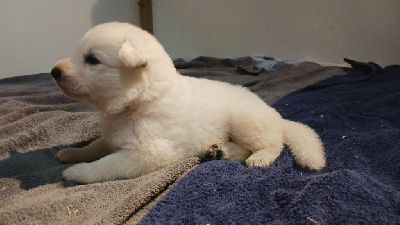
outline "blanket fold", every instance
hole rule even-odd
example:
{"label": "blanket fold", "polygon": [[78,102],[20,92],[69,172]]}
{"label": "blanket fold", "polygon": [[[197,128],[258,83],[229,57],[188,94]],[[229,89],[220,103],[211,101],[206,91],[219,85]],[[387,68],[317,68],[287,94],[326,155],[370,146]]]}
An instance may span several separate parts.
{"label": "blanket fold", "polygon": [[[83,146],[99,136],[96,111],[88,105],[70,100],[63,96],[48,73],[8,78],[0,80],[0,224],[73,224],[77,223],[92,224],[128,223],[135,224],[167,193],[171,187],[189,171],[198,165],[197,159],[188,159],[164,169],[140,178],[121,181],[114,181],[88,185],[80,185],[64,181],[61,176],[61,171],[72,165],[60,163],[55,157],[58,150],[68,146]],[[183,74],[201,78],[213,79],[247,87],[259,95],[269,104],[274,103],[284,95],[334,75],[343,74],[343,69],[336,67],[323,67],[315,64],[283,65],[273,71],[262,70],[256,75],[239,71],[238,67],[253,68],[252,61],[246,58],[231,60],[218,59],[206,57],[201,60],[215,61],[214,67],[192,67],[178,70]],[[242,192],[247,192],[245,187]]]}
{"label": "blanket fold", "polygon": [[190,223],[201,224],[305,224],[309,223],[322,224],[400,224],[400,218],[400,116],[400,66],[388,66],[383,69],[373,63],[368,64],[349,61],[354,69],[344,76],[336,76],[287,95],[273,105],[285,118],[307,124],[319,133],[326,149],[327,165],[322,171],[308,171],[298,167],[293,161],[291,153],[285,148],[281,155],[271,166],[264,168],[255,167],[247,168],[238,163],[226,161],[213,161],[202,164],[192,170],[173,187],[149,212],[139,224],[163,224],[167,223],[182,224]]}

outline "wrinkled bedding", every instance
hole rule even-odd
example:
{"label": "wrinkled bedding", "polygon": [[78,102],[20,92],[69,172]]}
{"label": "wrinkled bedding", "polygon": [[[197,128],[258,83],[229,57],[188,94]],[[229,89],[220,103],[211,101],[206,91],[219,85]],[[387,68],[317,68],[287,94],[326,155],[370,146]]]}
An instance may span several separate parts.
{"label": "wrinkled bedding", "polygon": [[[98,137],[97,112],[88,105],[70,100],[62,95],[48,74],[36,74],[9,78],[0,80],[0,224],[118,224],[123,223],[134,224],[143,218],[142,224],[156,223],[187,222],[178,217],[191,218],[190,222],[203,222],[236,221],[237,217],[228,218],[233,209],[240,210],[248,204],[253,205],[252,209],[257,209],[252,213],[235,213],[247,219],[256,218],[255,214],[266,216],[286,211],[278,219],[269,221],[284,221],[285,215],[292,216],[291,212],[299,212],[297,202],[307,198],[310,193],[317,195],[327,190],[319,188],[320,179],[335,181],[336,176],[344,176],[354,183],[360,183],[351,175],[356,173],[358,179],[374,183],[377,190],[387,190],[387,197],[391,197],[392,205],[398,203],[390,177],[385,180],[376,172],[371,178],[369,171],[362,170],[362,176],[357,173],[359,167],[366,167],[364,162],[349,167],[344,156],[338,159],[332,152],[341,150],[337,145],[327,146],[328,168],[322,172],[318,173],[301,170],[291,163],[289,153],[285,150],[277,162],[271,168],[254,168],[248,169],[237,163],[221,161],[215,161],[199,164],[198,158],[190,158],[159,171],[134,179],[82,185],[64,181],[60,173],[71,165],[62,163],[55,158],[57,151],[67,146],[84,146]],[[269,104],[273,104],[286,95],[303,88],[327,78],[345,73],[343,68],[323,66],[307,62],[295,64],[283,63],[270,68],[256,67],[254,59],[249,57],[237,59],[219,59],[207,57],[199,57],[188,62],[181,59],[175,60],[176,67],[184,75],[223,81],[245,86],[255,92]],[[318,121],[305,118],[302,114],[311,112],[306,99],[301,98],[286,104],[289,96],[275,105],[285,117],[305,122],[320,131],[324,142],[331,143],[331,125],[320,122],[322,113],[328,119],[330,108],[319,107],[313,109]],[[357,138],[357,133],[346,133],[333,137],[340,143],[352,146],[353,138]],[[387,149],[392,148],[398,142],[388,143],[383,139],[379,144]],[[359,150],[350,156],[358,155],[360,161],[364,160],[363,155],[373,154]],[[364,198],[369,192],[361,186],[359,197]],[[310,218],[321,220],[324,214],[309,214]],[[170,217],[175,205],[184,207]],[[237,196],[228,187],[236,188],[243,196]],[[357,141],[357,146],[367,145],[362,139]],[[270,201],[275,202],[269,207],[258,207],[262,205],[270,205]],[[185,201],[192,206],[179,205]],[[358,129],[356,120],[351,126]],[[386,161],[379,163],[388,164],[393,162]],[[287,188],[284,182],[291,182]],[[270,186],[269,182],[273,182],[275,186]],[[184,186],[188,190],[181,192]],[[349,137],[342,140],[341,136]],[[335,206],[335,200],[330,203]],[[329,176],[322,175],[329,172]]]}
{"label": "wrinkled bedding", "polygon": [[214,161],[203,163],[192,170],[177,183],[149,212],[139,224],[309,224],[400,224],[400,66],[389,66],[384,69],[373,63],[361,63],[345,59],[354,69],[344,76],[336,76],[299,90],[283,97],[273,105],[285,118],[305,123],[315,129],[320,135],[326,149],[327,165],[322,171],[308,171],[296,166],[290,153],[286,147],[282,154],[271,166],[264,168],[255,167],[247,168],[237,162],[223,161]]}

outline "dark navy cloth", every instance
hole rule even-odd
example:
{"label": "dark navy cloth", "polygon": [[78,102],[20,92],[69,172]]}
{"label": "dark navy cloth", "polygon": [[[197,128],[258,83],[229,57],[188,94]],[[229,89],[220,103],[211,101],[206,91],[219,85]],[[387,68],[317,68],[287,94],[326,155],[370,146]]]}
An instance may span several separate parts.
{"label": "dark navy cloth", "polygon": [[140,222],[140,224],[313,224],[400,224],[400,66],[389,66],[384,69],[374,63],[361,63],[346,59],[354,68],[346,75],[333,77],[290,94],[284,97],[274,105],[284,118],[308,124],[320,135],[325,147],[327,158],[327,166],[321,171],[309,171],[301,168],[296,165],[290,152],[286,147],[281,155],[271,166],[263,168],[257,167],[247,168],[237,162],[223,161],[214,161],[203,163],[191,171],[176,184],[165,197],[158,202]]}

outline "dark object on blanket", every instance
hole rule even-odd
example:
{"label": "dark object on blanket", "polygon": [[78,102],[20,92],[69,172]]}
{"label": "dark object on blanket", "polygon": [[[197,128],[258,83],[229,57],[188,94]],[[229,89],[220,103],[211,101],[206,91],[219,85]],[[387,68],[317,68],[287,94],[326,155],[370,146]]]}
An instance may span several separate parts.
{"label": "dark object on blanket", "polygon": [[185,62],[185,60],[181,59],[175,59],[174,64],[177,69],[182,69],[197,68],[195,69],[204,68],[219,68],[217,69],[226,68],[231,68],[236,71],[242,72],[248,74],[252,74],[256,75],[262,71],[261,69],[254,69],[253,65],[254,65],[252,57],[244,57],[237,59],[228,59],[230,58],[222,59],[210,57],[201,56],[194,59],[189,62]]}
{"label": "dark object on blanket", "polygon": [[224,150],[222,146],[217,144],[214,144],[207,149],[204,154],[200,156],[200,162],[204,162],[214,160],[220,160],[223,158],[224,154]]}
{"label": "dark object on blanket", "polygon": [[303,170],[294,164],[289,151],[285,150],[274,164],[265,168],[246,168],[238,163],[226,161],[213,161],[202,164],[190,172],[161,200],[150,211],[139,224],[185,224],[189,223],[202,224],[324,224],[400,224],[400,105],[400,66],[389,66],[383,69],[374,63],[359,63],[346,59],[355,68],[345,76],[336,76],[283,97],[274,107],[286,118],[308,124],[319,133],[326,148],[327,166],[322,172],[312,172]]}

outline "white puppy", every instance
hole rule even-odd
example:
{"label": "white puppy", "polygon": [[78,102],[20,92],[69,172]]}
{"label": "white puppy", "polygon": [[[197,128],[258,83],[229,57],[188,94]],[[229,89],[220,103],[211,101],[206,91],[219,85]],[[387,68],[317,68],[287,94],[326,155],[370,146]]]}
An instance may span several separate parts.
{"label": "white puppy", "polygon": [[[74,57],[57,62],[51,73],[57,84],[64,94],[73,99],[88,103],[98,109],[102,113],[101,134],[100,138],[84,148],[66,148],[57,153],[57,157],[65,162],[85,162],[73,166],[62,172],[65,179],[81,183],[89,183],[120,179],[134,178],[152,172],[188,157],[201,156],[212,144],[227,144],[226,158],[245,162],[247,166],[268,166],[279,156],[284,144],[288,145],[298,163],[304,167],[317,170],[325,166],[325,157],[321,141],[316,133],[308,126],[283,119],[280,114],[266,104],[256,95],[244,88],[226,83],[183,76],[177,72],[170,58],[161,45],[152,35],[130,24],[113,22],[94,27],[85,34]],[[234,142],[226,143],[229,138]]]}

